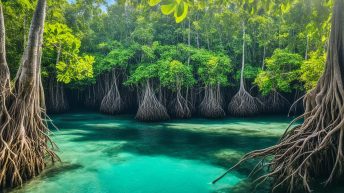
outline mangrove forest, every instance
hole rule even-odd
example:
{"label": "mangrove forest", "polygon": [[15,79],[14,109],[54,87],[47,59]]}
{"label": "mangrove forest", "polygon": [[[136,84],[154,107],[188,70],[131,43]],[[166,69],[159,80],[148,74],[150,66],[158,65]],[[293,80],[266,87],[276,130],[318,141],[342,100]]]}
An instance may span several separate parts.
{"label": "mangrove forest", "polygon": [[344,190],[344,0],[0,0],[0,193],[256,193],[338,193]]}

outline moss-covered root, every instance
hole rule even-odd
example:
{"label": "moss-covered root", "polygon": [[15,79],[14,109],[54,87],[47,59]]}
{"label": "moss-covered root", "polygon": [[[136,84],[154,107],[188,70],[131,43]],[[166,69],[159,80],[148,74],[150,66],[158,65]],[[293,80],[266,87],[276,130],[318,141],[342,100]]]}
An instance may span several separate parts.
{"label": "moss-covered root", "polygon": [[154,92],[151,87],[151,86],[148,80],[145,89],[144,94],[140,103],[139,106],[138,110],[136,114],[136,119],[140,120],[141,121],[150,122],[167,120],[170,118],[165,107],[162,105],[156,97]]}
{"label": "moss-covered root", "polygon": [[255,115],[259,113],[260,105],[259,101],[254,97],[249,94],[243,87],[241,87],[237,94],[234,96],[228,106],[228,110],[231,115],[241,117],[251,116]]}
{"label": "moss-covered root", "polygon": [[213,86],[208,86],[205,88],[204,97],[199,107],[200,113],[203,117],[216,119],[217,118],[222,118],[226,116],[225,112],[222,107],[222,98],[220,86],[212,87]]}

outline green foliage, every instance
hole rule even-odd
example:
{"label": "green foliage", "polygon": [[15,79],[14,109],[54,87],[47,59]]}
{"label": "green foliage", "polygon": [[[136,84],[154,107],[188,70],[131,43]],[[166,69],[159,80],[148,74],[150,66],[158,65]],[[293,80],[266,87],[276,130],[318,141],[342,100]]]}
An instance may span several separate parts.
{"label": "green foliage", "polygon": [[56,65],[57,73],[57,80],[66,84],[70,83],[72,81],[77,81],[84,80],[90,78],[94,77],[93,76],[92,64],[93,64],[95,60],[93,56],[86,55],[82,57],[71,58],[71,60],[69,64],[66,63],[61,61]]}
{"label": "green foliage", "polygon": [[2,1],[3,6],[5,23],[6,29],[6,38],[7,60],[10,71],[12,76],[16,74],[24,49],[24,44],[26,41],[29,29],[29,26],[34,8],[34,3],[30,0],[12,0],[8,1]]}
{"label": "green foliage", "polygon": [[[149,79],[154,79],[156,83],[173,90],[180,86],[183,87],[193,85],[193,78],[198,83],[204,85],[231,85],[228,80],[238,80],[242,56],[242,23],[245,22],[246,34],[245,79],[249,84],[253,79],[258,84],[262,92],[269,93],[273,88],[283,92],[288,92],[294,89],[309,89],[313,88],[322,71],[323,59],[322,54],[313,53],[324,53],[329,31],[332,1],[314,0],[292,0],[280,1],[264,0],[260,1],[246,0],[232,0],[228,1],[216,0],[205,1],[183,0],[166,0],[130,1],[119,0],[110,5],[105,6],[108,11],[103,11],[106,0],[77,0],[72,2],[67,0],[48,1],[48,7],[42,63],[43,69],[42,73],[44,77],[56,77],[60,81],[79,88],[95,82],[96,78],[113,68],[119,68],[124,74],[124,78],[129,77],[131,84],[140,84]],[[6,44],[9,64],[12,75],[16,73],[27,37],[35,0],[15,0],[13,1],[3,1],[7,35]],[[265,71],[258,71],[263,65],[264,58],[271,56],[276,48],[284,48],[295,54],[302,56],[308,55],[309,60],[302,62],[301,67],[283,67],[283,61],[274,60],[274,56],[267,60]],[[176,77],[182,77],[181,85],[177,85]],[[58,51],[61,47],[61,54],[57,61]],[[269,59],[274,65],[269,66]]]}
{"label": "green foliage", "polygon": [[[45,45],[44,49],[45,57],[43,61],[43,68],[47,75],[52,75],[56,74],[57,80],[63,82],[67,84],[73,81],[78,81],[94,77],[93,76],[93,70],[92,66],[95,60],[93,56],[86,55],[84,56],[79,56],[79,50],[81,45],[79,39],[72,34],[72,31],[67,25],[59,23],[55,23],[53,24],[48,24],[45,26],[44,39]],[[45,56],[56,56],[56,60],[51,60]]]}
{"label": "green foliage", "polygon": [[[245,64],[244,75],[244,79],[250,81],[256,80],[254,79],[256,78],[259,71],[259,67],[256,67],[249,64]],[[239,71],[238,69],[235,75],[235,79],[239,81],[241,76],[241,68]]]}
{"label": "green foliage", "polygon": [[153,42],[153,44],[151,45],[144,45],[141,47],[142,55],[141,62],[146,61],[146,62],[150,62],[155,60],[157,59],[156,52],[157,48],[158,50],[159,42]]}
{"label": "green foliage", "polygon": [[233,69],[232,64],[230,58],[226,56],[223,54],[214,53],[201,49],[196,51],[196,53],[191,56],[192,61],[196,64],[198,68],[197,73],[199,75],[200,79],[204,85],[210,86],[214,86],[219,84],[223,86],[229,85],[228,84],[228,77],[229,73],[231,73]]}
{"label": "green foliage", "polygon": [[180,44],[176,45],[160,45],[157,49],[157,54],[161,57],[159,58],[169,59],[173,59],[178,60],[184,63],[185,62],[187,62],[190,56],[194,53],[195,53],[196,50],[197,49],[190,46],[183,44]]}
{"label": "green foliage", "polygon": [[176,23],[179,23],[183,21],[187,16],[189,8],[190,2],[187,0],[150,0],[148,1],[150,6],[154,6],[160,3],[161,1],[161,12],[166,15],[168,15],[173,14],[175,18]]}
{"label": "green foliage", "polygon": [[300,75],[300,71],[299,70],[303,61],[302,57],[298,54],[290,53],[289,51],[285,50],[276,49],[272,57],[267,59],[266,60],[266,69],[259,72],[259,73],[255,81],[263,95],[266,95],[273,91],[284,92],[291,92],[292,90],[297,88],[297,81]]}
{"label": "green foliage", "polygon": [[160,66],[156,63],[146,63],[139,65],[131,75],[127,81],[124,83],[127,85],[136,85],[145,84],[148,80],[156,78],[159,78],[159,70]]}
{"label": "green foliage", "polygon": [[164,60],[159,62],[159,76],[162,87],[163,86],[175,91],[177,89],[189,87],[194,85],[196,81],[195,80],[193,76],[193,72],[191,66],[186,65],[181,62],[177,60],[171,60],[173,61],[165,60]]}
{"label": "green foliage", "polygon": [[129,62],[130,59],[132,59],[135,53],[135,51],[133,48],[129,47],[130,48],[125,48],[122,46],[119,47],[114,49],[112,49],[105,57],[101,58],[100,55],[101,61],[97,63],[96,64],[94,67],[95,74],[97,75],[102,73],[106,71],[109,71],[114,68],[123,69],[127,69]]}
{"label": "green foliage", "polygon": [[150,44],[153,42],[154,36],[153,37],[154,32],[153,25],[146,17],[141,15],[142,16],[138,16],[135,22],[136,23],[136,27],[134,31],[132,32],[131,37],[137,42],[141,44]]}
{"label": "green foliage", "polygon": [[301,66],[300,72],[301,74],[300,79],[303,83],[304,82],[305,88],[308,92],[309,91],[316,87],[317,83],[324,71],[326,59],[326,54],[324,54],[317,52],[312,52],[309,59],[304,61]]}
{"label": "green foliage", "polygon": [[141,62],[144,62],[138,66],[130,76],[128,80],[125,84],[130,85],[135,85],[144,84],[148,80],[154,79],[156,80],[160,80],[160,84],[164,87],[174,90],[189,86],[195,85],[195,80],[193,74],[192,66],[190,66],[185,63],[188,59],[188,55],[191,48],[182,44],[175,46],[164,45],[160,45],[158,42],[154,42],[151,46],[143,45],[140,50],[136,50],[141,53]]}

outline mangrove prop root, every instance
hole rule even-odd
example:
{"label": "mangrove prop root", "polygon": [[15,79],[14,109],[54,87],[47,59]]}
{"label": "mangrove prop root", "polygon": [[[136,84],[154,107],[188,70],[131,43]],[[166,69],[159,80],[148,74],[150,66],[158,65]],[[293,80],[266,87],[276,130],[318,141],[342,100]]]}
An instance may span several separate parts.
{"label": "mangrove prop root", "polygon": [[287,112],[291,105],[289,101],[278,92],[274,90],[270,94],[262,98],[264,104],[263,105],[263,111],[269,113],[278,113]]}
{"label": "mangrove prop root", "polygon": [[84,103],[86,107],[93,108],[99,108],[100,105],[105,96],[109,91],[111,87],[109,81],[109,73],[105,73],[97,77],[96,82],[94,85],[89,86],[84,94]]}
{"label": "mangrove prop root", "polygon": [[235,94],[228,106],[228,110],[231,115],[241,117],[247,116],[251,116],[256,115],[259,111],[259,103],[256,98],[255,98],[248,93],[243,87],[241,87],[238,92],[239,93]]}
{"label": "mangrove prop root", "polygon": [[236,116],[242,117],[247,116],[251,116],[257,114],[259,111],[259,101],[255,98],[253,97],[246,91],[244,83],[244,79],[245,59],[245,33],[246,35],[245,26],[245,22],[243,22],[243,33],[242,60],[241,73],[240,82],[240,86],[239,90],[234,96],[228,106],[228,111],[231,115]]}
{"label": "mangrove prop root", "polygon": [[117,82],[117,77],[115,69],[113,69],[112,74],[112,85],[108,92],[103,99],[101,103],[100,110],[101,112],[109,114],[116,114],[120,113],[123,109],[124,105],[122,98],[120,94]]}
{"label": "mangrove prop root", "polygon": [[[245,161],[255,158],[263,160],[267,157],[272,157],[272,159],[257,167],[259,169],[269,168],[269,172],[256,180],[259,184],[271,178],[273,191],[283,188],[287,188],[291,192],[302,189],[307,192],[311,192],[313,183],[318,183],[322,178],[325,186],[343,176],[344,162],[343,147],[344,149],[344,88],[343,82],[344,62],[344,11],[344,0],[336,0],[332,20],[332,26],[327,59],[325,71],[316,88],[305,97],[304,101],[305,113],[293,121],[289,127],[295,122],[303,118],[304,122],[300,125],[294,127],[285,133],[278,144],[268,148],[251,152],[244,156],[240,162],[225,173],[227,173]],[[225,175],[225,174],[212,182],[215,183]]]}
{"label": "mangrove prop root", "polygon": [[225,112],[222,107],[222,101],[221,90],[220,86],[216,86],[215,88],[211,86],[207,86],[205,89],[204,93],[204,97],[199,107],[201,115],[207,118],[222,118],[226,115]]}
{"label": "mangrove prop root", "polygon": [[23,57],[21,66],[18,72],[13,91],[13,96],[6,106],[8,107],[8,119],[1,118],[0,129],[0,190],[6,187],[12,187],[20,185],[25,181],[39,174],[46,167],[46,159],[50,158],[53,162],[59,158],[56,155],[53,151],[54,145],[48,136],[48,130],[45,118],[45,113],[43,109],[44,105],[44,98],[40,74],[40,66],[42,50],[43,29],[46,9],[46,0],[38,0],[36,10],[32,22],[29,37],[28,45],[25,50]]}
{"label": "mangrove prop root", "polygon": [[150,83],[147,81],[144,93],[141,101],[136,115],[136,119],[147,122],[158,121],[168,120],[170,118],[165,107],[162,105],[156,97],[154,92],[151,87]]}
{"label": "mangrove prop root", "polygon": [[58,113],[65,112],[69,110],[69,103],[67,99],[64,86],[55,79],[50,79],[49,84],[47,102],[47,110],[52,113]]}
{"label": "mangrove prop root", "polygon": [[181,91],[181,89],[177,89],[177,91],[175,99],[173,99],[170,105],[169,109],[171,109],[171,110],[170,114],[175,117],[180,118],[190,118],[192,114],[191,111],[190,106],[192,105],[182,96]]}

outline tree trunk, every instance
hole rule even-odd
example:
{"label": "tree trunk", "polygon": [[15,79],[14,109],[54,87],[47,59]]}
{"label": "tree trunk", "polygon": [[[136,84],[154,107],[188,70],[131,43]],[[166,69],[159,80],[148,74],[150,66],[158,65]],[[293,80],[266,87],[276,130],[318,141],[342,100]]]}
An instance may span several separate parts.
{"label": "tree trunk", "polygon": [[[6,58],[6,48],[5,43],[6,39],[5,30],[5,26],[3,14],[3,9],[1,3],[0,5],[0,157],[2,160],[2,156],[9,152],[7,147],[6,146],[7,142],[6,144],[7,139],[5,135],[3,127],[8,124],[11,118],[9,114],[7,106],[9,101],[10,91],[11,87],[10,82],[10,74]],[[3,186],[5,186],[4,183],[5,179],[4,174],[0,174],[0,192]],[[0,162],[0,167],[2,171],[3,164],[4,165],[1,160]]]}
{"label": "tree trunk", "polygon": [[242,64],[241,69],[240,84],[240,90],[242,89],[246,89],[244,87],[244,77],[245,61],[245,39],[246,33],[245,28],[245,24],[243,21],[243,38],[242,53],[243,51],[242,56]]}
{"label": "tree trunk", "polygon": [[308,54],[309,44],[309,36],[307,35],[306,45],[305,56],[305,60],[309,59],[308,58]]}
{"label": "tree trunk", "polygon": [[228,106],[228,110],[231,115],[236,116],[244,117],[245,116],[251,116],[257,114],[259,110],[259,107],[257,99],[253,97],[246,91],[245,86],[244,78],[245,60],[245,34],[246,36],[245,28],[245,24],[243,21],[243,42],[242,65],[241,69],[240,86],[239,91],[234,96]]}
{"label": "tree trunk", "polygon": [[266,47],[264,44],[263,53],[262,66],[262,70],[266,69],[265,68],[265,63],[266,51]]}
{"label": "tree trunk", "polygon": [[4,122],[8,121],[9,117],[8,116],[8,111],[6,105],[8,101],[8,98],[10,94],[10,74],[6,58],[6,42],[5,44],[6,39],[5,30],[5,26],[3,14],[3,9],[1,3],[0,5],[0,123],[4,123]]}
{"label": "tree trunk", "polygon": [[0,188],[8,187],[12,187],[20,185],[25,181],[39,174],[45,167],[47,163],[47,158],[50,158],[53,162],[58,158],[51,148],[55,146],[48,136],[48,128],[45,120],[44,99],[40,73],[40,68],[42,49],[42,45],[44,25],[46,9],[46,0],[38,0],[36,9],[32,21],[29,34],[28,43],[23,56],[21,66],[18,72],[13,91],[15,97],[10,102],[7,106],[9,110],[10,121],[1,124],[0,128],[2,141],[0,152],[1,161],[0,166],[2,170],[0,174]]}
{"label": "tree trunk", "polygon": [[[50,77],[48,86],[47,103],[48,108],[46,109],[51,113],[57,113],[66,112],[69,108],[69,106],[68,101],[66,96],[65,91],[63,84],[58,82],[56,79],[57,78],[51,78]],[[57,53],[56,62],[56,66],[60,61],[62,47],[61,49],[61,44],[60,43],[57,47]]]}

